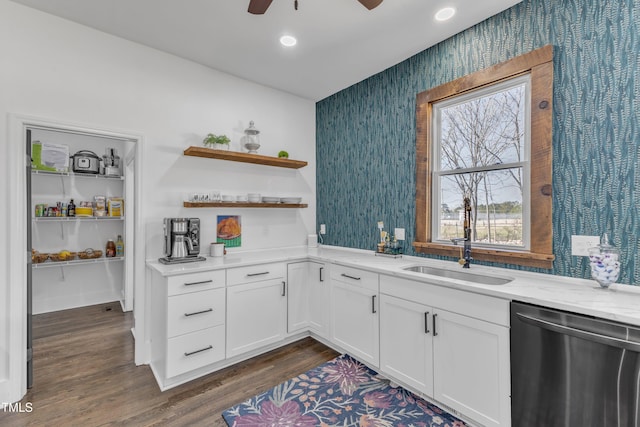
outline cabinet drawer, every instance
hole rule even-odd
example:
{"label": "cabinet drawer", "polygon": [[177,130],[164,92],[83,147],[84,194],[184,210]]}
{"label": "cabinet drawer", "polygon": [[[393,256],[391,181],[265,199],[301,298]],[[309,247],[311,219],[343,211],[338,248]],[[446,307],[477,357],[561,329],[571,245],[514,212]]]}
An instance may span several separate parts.
{"label": "cabinet drawer", "polygon": [[286,268],[284,263],[272,263],[236,268],[227,270],[227,284],[231,286],[239,284],[249,283],[280,278],[284,278],[286,273]]}
{"label": "cabinet drawer", "polygon": [[381,275],[380,280],[380,293],[388,295],[441,309],[497,324],[509,327],[510,321],[509,316],[510,311],[508,300],[498,298],[450,288],[416,281]]}
{"label": "cabinet drawer", "polygon": [[216,362],[225,358],[225,328],[223,324],[215,327],[179,336],[168,340],[167,351],[167,377],[172,377]]}
{"label": "cabinet drawer", "polygon": [[168,337],[172,337],[224,324],[225,318],[225,288],[204,291],[172,296],[168,298],[168,314],[167,318],[168,332]]}
{"label": "cabinet drawer", "polygon": [[331,280],[338,281],[351,285],[366,288],[377,292],[378,288],[378,274],[368,271],[362,270],[355,268],[338,265],[332,265],[330,270]]}
{"label": "cabinet drawer", "polygon": [[225,270],[218,270],[216,271],[211,271],[196,273],[173,276],[168,278],[168,294],[169,296],[223,287],[225,286]]}

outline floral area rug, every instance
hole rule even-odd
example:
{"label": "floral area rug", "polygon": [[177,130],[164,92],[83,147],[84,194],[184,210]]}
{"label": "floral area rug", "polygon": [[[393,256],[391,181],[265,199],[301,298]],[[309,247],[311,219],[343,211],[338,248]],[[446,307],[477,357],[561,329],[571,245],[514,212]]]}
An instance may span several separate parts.
{"label": "floral area rug", "polygon": [[223,418],[230,427],[320,426],[407,427],[463,427],[467,424],[401,387],[393,387],[388,380],[381,377],[374,371],[347,355],[342,355],[334,359],[227,410],[223,412]]}

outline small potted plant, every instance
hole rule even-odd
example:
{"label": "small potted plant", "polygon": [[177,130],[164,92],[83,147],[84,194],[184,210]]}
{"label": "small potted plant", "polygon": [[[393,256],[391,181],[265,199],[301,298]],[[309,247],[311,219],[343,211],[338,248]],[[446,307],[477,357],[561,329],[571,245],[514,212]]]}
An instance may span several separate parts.
{"label": "small potted plant", "polygon": [[217,135],[210,133],[204,138],[203,143],[205,147],[216,149],[224,149],[228,150],[229,148],[230,139],[225,135]]}
{"label": "small potted plant", "polygon": [[288,152],[283,150],[278,153],[278,158],[283,158],[287,159],[289,156]]}

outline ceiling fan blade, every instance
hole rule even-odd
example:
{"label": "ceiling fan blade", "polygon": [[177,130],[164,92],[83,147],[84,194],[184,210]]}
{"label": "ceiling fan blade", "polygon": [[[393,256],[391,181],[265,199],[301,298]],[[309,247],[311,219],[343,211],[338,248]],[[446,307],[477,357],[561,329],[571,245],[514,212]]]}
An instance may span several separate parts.
{"label": "ceiling fan blade", "polygon": [[378,6],[382,3],[382,0],[358,0],[360,3],[368,9],[371,10]]}
{"label": "ceiling fan blade", "polygon": [[248,12],[252,14],[264,14],[269,7],[272,2],[272,0],[250,0],[250,2],[248,8]]}

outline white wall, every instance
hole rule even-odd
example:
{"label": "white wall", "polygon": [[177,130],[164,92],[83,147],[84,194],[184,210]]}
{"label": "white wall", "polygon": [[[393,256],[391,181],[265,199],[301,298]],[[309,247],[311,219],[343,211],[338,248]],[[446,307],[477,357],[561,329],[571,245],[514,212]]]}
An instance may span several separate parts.
{"label": "white wall", "polygon": [[[243,226],[243,250],[306,244],[306,235],[313,232],[315,222],[315,104],[311,101],[249,82],[4,0],[0,0],[0,137],[6,154],[8,145],[21,143],[8,138],[7,115],[13,113],[116,131],[131,132],[144,136],[142,155],[142,216],[146,231],[146,257],[155,258],[161,255],[161,219],[168,216],[199,216],[203,223],[203,242],[212,242],[215,236],[214,222],[216,214],[241,214]],[[309,161],[309,166],[296,170],[227,162],[182,156],[182,150],[191,145],[200,145],[203,136],[210,132],[227,134],[232,140],[232,149],[240,150],[239,140],[250,119],[254,120],[257,128],[261,130],[261,154],[276,155],[279,150],[287,150],[292,158]],[[182,207],[182,196],[191,191],[208,191],[214,189],[230,194],[257,192],[268,195],[299,195],[309,205],[309,209],[186,209]],[[9,347],[10,335],[24,333],[15,326],[18,319],[9,319],[10,292],[21,292],[24,283],[10,283],[6,256],[0,258],[0,291],[0,402],[7,401],[16,379],[9,376],[9,359],[15,357],[16,349]],[[8,252],[13,247],[7,238],[13,222],[10,206],[3,204],[1,209],[5,226],[0,229],[0,239]],[[4,185],[0,185],[0,200],[7,200],[11,177],[5,176]],[[7,154],[0,157],[0,168],[7,171]]]}

